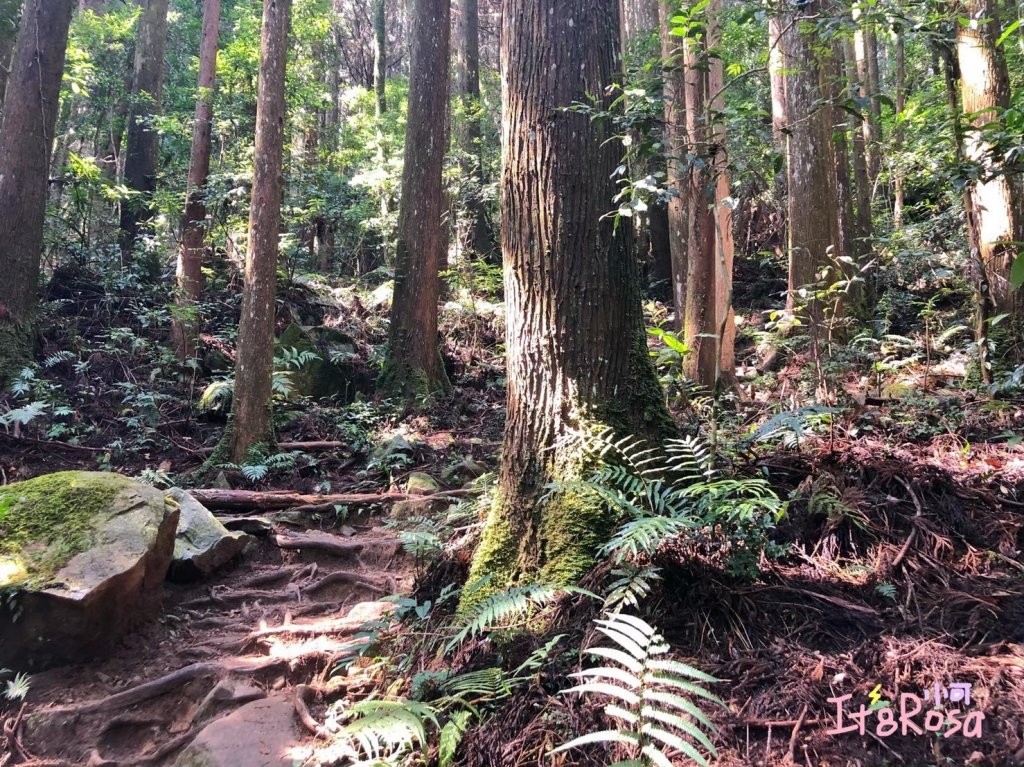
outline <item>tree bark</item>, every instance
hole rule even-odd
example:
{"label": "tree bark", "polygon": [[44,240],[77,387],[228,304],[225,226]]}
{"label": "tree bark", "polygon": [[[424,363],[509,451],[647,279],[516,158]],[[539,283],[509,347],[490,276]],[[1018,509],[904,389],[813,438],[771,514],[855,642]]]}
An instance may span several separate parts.
{"label": "tree bark", "polygon": [[411,39],[411,75],[401,199],[398,226],[394,296],[392,304],[388,357],[382,377],[382,385],[410,398],[446,390],[450,387],[441,357],[438,342],[438,305],[440,294],[439,268],[446,258],[447,240],[443,219],[446,202],[442,180],[444,158],[448,143],[450,0],[413,0]]}
{"label": "tree bark", "polygon": [[460,252],[488,259],[494,254],[496,245],[487,214],[486,204],[482,196],[482,188],[486,182],[482,160],[481,98],[480,83],[479,0],[459,0],[459,11],[456,21],[457,44],[456,61],[458,92],[463,112],[457,130],[460,154],[462,211],[463,219],[459,221],[458,232]]}
{"label": "tree bark", "polygon": [[120,241],[123,260],[130,261],[135,243],[141,231],[141,226],[152,218],[152,196],[156,189],[156,176],[159,159],[160,139],[152,120],[161,113],[167,37],[169,0],[148,0],[139,19],[135,45],[132,92],[127,122],[124,174],[125,185],[139,196],[121,202]]}
{"label": "tree bark", "polygon": [[28,0],[25,5],[8,84],[0,138],[0,249],[4,278],[0,283],[0,383],[5,384],[30,352],[32,331],[38,288],[47,196],[48,171],[74,0]]}
{"label": "tree bark", "polygon": [[[1010,90],[1007,66],[1003,51],[994,44],[1001,32],[998,8],[986,0],[969,0],[963,4],[963,12],[968,18],[978,22],[976,27],[957,23],[957,57],[959,61],[961,104],[969,125],[964,135],[964,148],[967,159],[989,169],[991,164],[987,156],[989,148],[981,129],[994,120],[1001,119],[1000,112],[1010,105]],[[1009,313],[1014,323],[1020,322],[1021,291],[1010,286],[1010,271],[1024,237],[1024,202],[1019,187],[1005,174],[973,182],[970,187],[978,227],[980,263],[989,288],[992,307],[997,313]]]}
{"label": "tree bark", "polygon": [[618,0],[504,0],[501,60],[503,75],[503,128],[502,223],[507,311],[508,409],[497,492],[469,578],[471,582],[490,575],[489,585],[463,600],[463,605],[517,581],[532,579],[560,583],[570,582],[591,567],[594,553],[615,522],[604,507],[592,506],[570,492],[545,494],[550,481],[577,479],[586,468],[586,453],[573,437],[605,425],[657,441],[673,430],[648,355],[640,300],[638,268],[628,249],[628,221],[615,228],[608,214],[616,188],[611,174],[621,160],[606,123],[561,109],[595,95],[609,108],[611,99],[606,90],[619,66]]}
{"label": "tree bark", "polygon": [[22,4],[22,0],[0,0],[0,113],[2,113],[6,87],[16,43]]}
{"label": "tree bark", "polygon": [[179,359],[186,360],[194,354],[197,329],[196,319],[185,316],[199,299],[203,286],[202,267],[205,250],[206,220],[206,187],[209,175],[212,144],[213,99],[216,82],[216,72],[221,0],[205,0],[199,61],[198,86],[186,200],[182,226],[182,241],[177,264],[178,306],[182,313],[174,322],[175,347]]}
{"label": "tree bark", "polygon": [[252,196],[249,223],[249,244],[245,268],[245,281],[237,353],[231,428],[231,454],[234,461],[241,462],[253,446],[273,440],[272,409],[272,383],[275,325],[276,274],[278,259],[283,180],[283,146],[286,103],[286,68],[291,0],[264,0],[262,27]]}

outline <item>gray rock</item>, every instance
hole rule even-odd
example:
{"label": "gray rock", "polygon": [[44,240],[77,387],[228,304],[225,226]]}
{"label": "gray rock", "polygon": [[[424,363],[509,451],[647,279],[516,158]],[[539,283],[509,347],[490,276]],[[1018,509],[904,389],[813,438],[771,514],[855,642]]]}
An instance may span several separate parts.
{"label": "gray rock", "polygon": [[212,488],[230,490],[232,487],[225,474],[226,473],[220,470],[212,483]]}
{"label": "gray rock", "polygon": [[411,456],[415,451],[413,446],[403,435],[397,434],[379,445],[373,450],[372,458],[378,462],[389,457],[399,455]]}
{"label": "gray rock", "polygon": [[[0,602],[0,665],[18,669],[37,668],[94,657],[107,651],[133,625],[160,612],[164,580],[172,555],[179,510],[166,502],[162,491],[116,474],[97,472],[63,472],[9,485],[0,492],[9,506],[0,517],[0,586],[7,594]],[[32,528],[36,531],[29,539],[4,531],[4,523],[15,523],[11,530]]]}
{"label": "gray rock", "polygon": [[310,755],[310,747],[299,745],[305,738],[297,728],[294,704],[290,693],[280,693],[244,705],[230,714],[207,725],[173,763],[174,767],[300,767]]}
{"label": "gray rock", "polygon": [[453,484],[468,482],[481,476],[487,472],[487,467],[471,458],[467,457],[462,461],[446,468],[442,474],[442,478],[446,483]]}
{"label": "gray rock", "polygon": [[245,532],[231,532],[187,491],[175,488],[167,493],[180,508],[173,558],[168,575],[173,581],[187,581],[207,577],[240,554],[253,538]]}

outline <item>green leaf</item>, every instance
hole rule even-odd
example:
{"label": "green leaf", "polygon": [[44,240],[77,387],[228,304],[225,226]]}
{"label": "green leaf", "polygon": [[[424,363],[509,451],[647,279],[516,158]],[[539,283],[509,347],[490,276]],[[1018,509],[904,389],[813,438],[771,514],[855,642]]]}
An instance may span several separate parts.
{"label": "green leaf", "polygon": [[1024,251],[1018,255],[1011,268],[1010,277],[1011,286],[1014,288],[1018,288],[1024,285]]}

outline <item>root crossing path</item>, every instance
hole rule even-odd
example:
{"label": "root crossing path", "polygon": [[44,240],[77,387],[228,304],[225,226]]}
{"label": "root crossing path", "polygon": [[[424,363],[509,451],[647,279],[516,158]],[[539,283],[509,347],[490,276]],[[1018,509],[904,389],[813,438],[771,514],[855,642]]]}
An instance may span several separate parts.
{"label": "root crossing path", "polygon": [[168,584],[163,617],[134,631],[111,657],[35,674],[26,705],[4,725],[9,753],[0,754],[0,765],[115,767],[287,767],[307,762],[323,729],[314,714],[320,700],[353,692],[362,684],[355,668],[345,671],[346,663],[357,655],[368,624],[387,619],[390,604],[380,598],[409,590],[412,579],[411,565],[394,533],[370,526],[327,531],[276,528],[248,550],[237,565],[215,579],[186,586]]}

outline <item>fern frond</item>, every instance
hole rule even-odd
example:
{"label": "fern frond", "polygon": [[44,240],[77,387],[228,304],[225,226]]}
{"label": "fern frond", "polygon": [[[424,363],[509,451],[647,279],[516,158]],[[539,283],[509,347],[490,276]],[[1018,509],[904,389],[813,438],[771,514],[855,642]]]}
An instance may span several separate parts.
{"label": "fern frond", "polygon": [[583,682],[562,692],[599,695],[612,700],[604,708],[605,715],[618,723],[618,727],[580,736],[553,750],[552,754],[593,744],[612,743],[624,746],[632,752],[632,758],[617,764],[638,767],[674,767],[682,756],[696,764],[707,765],[707,759],[697,746],[712,755],[718,756],[708,732],[715,732],[710,718],[699,709],[688,696],[697,697],[724,708],[726,704],[699,684],[717,682],[713,677],[680,661],[666,657],[670,648],[655,628],[639,617],[616,613],[595,622],[599,631],[618,646],[588,648],[585,654],[609,660],[619,665],[584,669],[571,676]]}
{"label": "fern frond", "polygon": [[570,589],[539,584],[530,584],[525,586],[513,587],[492,595],[482,600],[455,626],[456,632],[446,647],[446,652],[451,652],[468,639],[482,633],[486,630],[512,618],[525,615],[532,609],[550,603]]}

